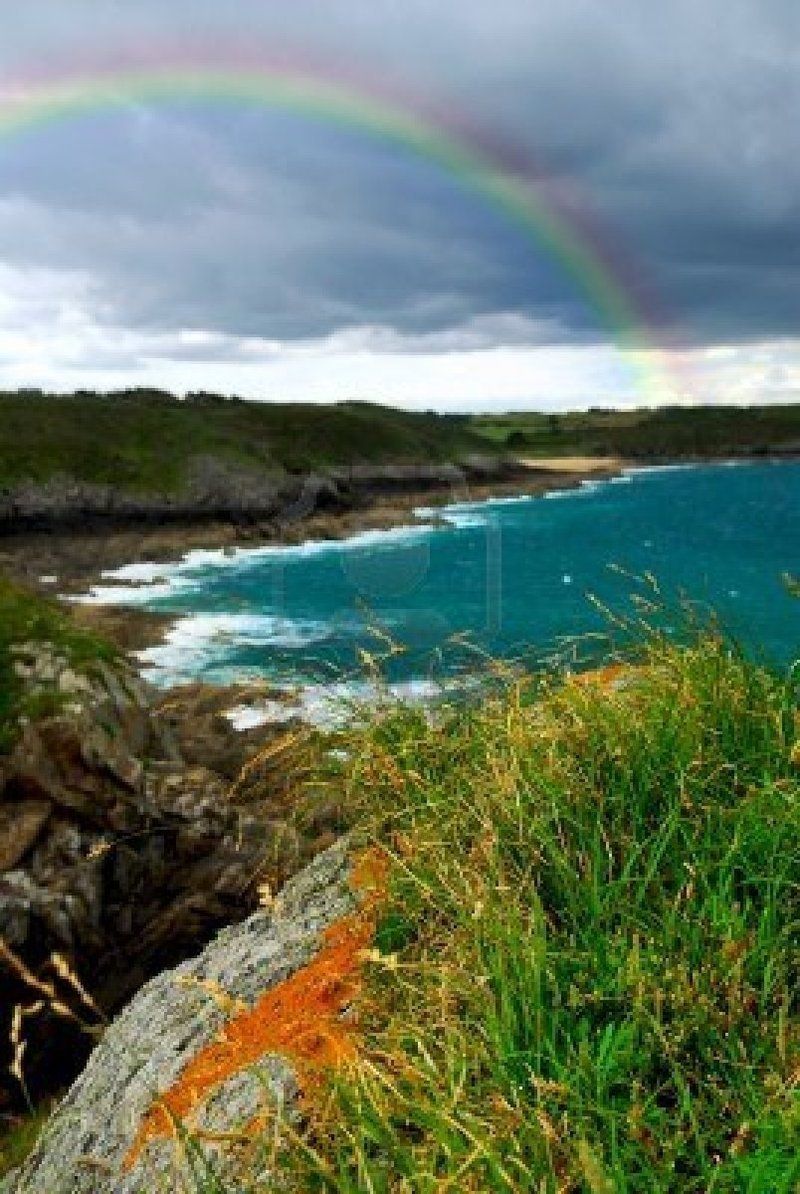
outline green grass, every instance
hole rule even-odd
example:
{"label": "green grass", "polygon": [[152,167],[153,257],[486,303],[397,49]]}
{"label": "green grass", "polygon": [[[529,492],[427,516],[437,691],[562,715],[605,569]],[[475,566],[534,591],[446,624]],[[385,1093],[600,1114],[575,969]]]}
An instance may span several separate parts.
{"label": "green grass", "polygon": [[570,455],[612,455],[651,460],[800,451],[800,406],[672,409],[545,414],[536,412],[472,416],[403,411],[372,403],[348,402],[331,405],[245,401],[198,394],[183,402],[162,391],[133,390],[110,394],[86,392],[58,396],[32,392],[0,393],[0,487],[43,482],[60,475],[135,492],[179,492],[195,459],[209,456],[230,465],[274,473],[364,463],[438,463],[506,451],[525,456]]}
{"label": "green grass", "polygon": [[25,642],[50,642],[78,672],[89,672],[97,661],[114,659],[114,649],[102,639],[74,625],[67,610],[55,601],[48,600],[0,575],[0,753],[8,749],[14,739],[20,716],[32,717],[56,711],[61,703],[57,693],[46,691],[35,697],[26,694],[14,673],[12,646]]}
{"label": "green grass", "polygon": [[33,1149],[53,1109],[53,1104],[46,1100],[40,1107],[6,1126],[0,1124],[0,1179],[22,1164]]}
{"label": "green grass", "polygon": [[486,1191],[791,1194],[800,1181],[798,974],[800,939],[800,734],[795,687],[744,659],[712,633],[684,648],[651,638],[643,665],[621,688],[525,681],[472,709],[454,711],[432,728],[420,712],[404,711],[354,737],[345,782],[350,801],[360,808],[366,837],[381,843],[391,855],[390,886],[377,937],[383,961],[370,965],[360,1014],[365,1030],[363,1063],[337,1080],[308,1116],[287,1160],[296,1189],[306,1191]]}
{"label": "green grass", "polygon": [[474,416],[470,425],[497,446],[527,456],[576,455],[614,455],[632,459],[672,460],[684,458],[722,458],[740,455],[766,455],[776,452],[800,452],[800,406],[714,407],[642,409],[625,411],[597,410],[548,415],[536,412],[501,415]]}
{"label": "green grass", "polygon": [[0,394],[0,487],[28,480],[40,483],[62,473],[84,481],[137,491],[176,491],[183,486],[192,457],[213,457],[229,464],[271,472],[360,463],[441,462],[492,449],[487,440],[469,427],[466,417],[404,412],[368,403],[346,403],[328,406],[226,400],[207,396],[183,402],[161,392],[135,391],[108,395],[84,393],[61,396],[20,393]]}

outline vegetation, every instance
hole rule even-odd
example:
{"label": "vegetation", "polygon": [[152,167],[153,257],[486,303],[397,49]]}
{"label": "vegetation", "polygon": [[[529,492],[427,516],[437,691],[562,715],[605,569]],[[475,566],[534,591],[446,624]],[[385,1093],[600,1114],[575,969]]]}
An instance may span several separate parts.
{"label": "vegetation", "polygon": [[800,1025],[797,1018],[800,911],[800,729],[795,685],[745,660],[712,633],[681,649],[652,634],[642,667],[559,684],[515,679],[502,694],[431,726],[422,712],[403,711],[353,739],[345,782],[371,837],[390,855],[389,887],[359,1013],[365,1032],[363,1062],[333,1080],[328,1098],[314,1098],[290,1158],[296,1189],[366,1191],[715,1192],[791,1194],[800,1179]]}
{"label": "vegetation", "polygon": [[22,1164],[33,1149],[53,1109],[53,1103],[47,1099],[36,1110],[10,1120],[8,1126],[0,1124],[0,1179]]}
{"label": "vegetation", "polygon": [[324,465],[345,465],[366,462],[443,462],[491,447],[484,438],[468,426],[467,418],[424,413],[410,413],[365,403],[346,403],[330,406],[249,402],[198,394],[181,401],[163,392],[136,390],[108,395],[80,392],[66,397],[26,392],[0,394],[0,487],[26,480],[42,482],[62,473],[84,481],[140,491],[173,491],[180,488],[192,457],[214,457],[234,465],[271,470],[305,470]]}
{"label": "vegetation", "polygon": [[11,744],[20,717],[46,713],[58,707],[61,700],[55,691],[43,691],[35,697],[23,694],[23,688],[15,673],[13,648],[24,643],[51,642],[57,651],[68,659],[72,667],[79,672],[89,671],[99,659],[110,660],[114,649],[102,640],[75,625],[64,607],[55,601],[50,601],[0,575],[0,753]]}
{"label": "vegetation", "polygon": [[800,453],[800,405],[739,408],[726,407],[667,408],[621,411],[596,409],[581,413],[550,414],[532,413],[476,416],[471,425],[494,444],[524,456],[581,455],[605,456],[614,455],[630,459],[671,460],[686,458],[716,458],[789,452]]}
{"label": "vegetation", "polygon": [[136,389],[108,394],[81,391],[71,395],[48,395],[35,390],[0,394],[0,487],[27,481],[42,483],[58,475],[139,492],[181,490],[191,460],[207,456],[252,469],[302,471],[329,465],[444,462],[462,459],[472,454],[507,452],[523,456],[610,455],[656,460],[800,451],[800,406],[741,408],[711,407],[553,414],[531,413],[473,416],[407,412],[361,401],[322,405],[252,402],[201,393],[180,400],[162,391]]}

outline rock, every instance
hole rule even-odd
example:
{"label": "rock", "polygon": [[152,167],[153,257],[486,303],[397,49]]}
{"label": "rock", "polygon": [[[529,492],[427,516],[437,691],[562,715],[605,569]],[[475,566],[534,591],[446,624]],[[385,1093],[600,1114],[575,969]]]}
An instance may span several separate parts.
{"label": "rock", "polygon": [[61,785],[59,773],[41,737],[38,727],[27,724],[15,746],[6,768],[6,793],[23,798],[54,800],[60,793]]}
{"label": "rock", "polygon": [[[299,798],[285,754],[276,767],[258,767],[244,786],[233,783],[247,759],[268,742],[269,729],[238,734],[219,711],[229,705],[232,693],[200,684],[169,694],[148,694],[124,661],[99,668],[86,687],[75,683],[52,647],[47,644],[23,644],[15,659],[28,668],[26,685],[37,685],[41,659],[68,688],[82,688],[79,705],[24,727],[10,754],[0,767],[0,934],[32,974],[52,982],[51,954],[61,952],[104,1011],[112,1014],[149,976],[195,952],[221,925],[239,920],[254,908],[261,881],[276,888],[330,840],[328,825],[312,817],[299,834],[292,824]],[[27,1025],[26,1080],[36,1097],[72,1079],[89,1045],[63,1018],[44,1012]],[[0,956],[0,1096],[22,1097],[8,1070],[8,1029],[14,1003],[31,1003],[41,992]],[[59,997],[75,1008],[77,993],[58,984]],[[255,691],[254,686],[240,686],[233,694]]]}
{"label": "rock", "polygon": [[121,668],[114,670],[104,660],[98,660],[95,666],[104,689],[110,698],[117,711],[124,709],[131,702],[131,696],[125,685]]}
{"label": "rock", "polygon": [[102,822],[103,793],[107,786],[104,775],[96,769],[93,760],[84,756],[83,739],[104,733],[101,728],[79,716],[53,718],[26,726],[12,753],[9,762],[9,776],[6,787],[7,793],[22,798],[46,799],[89,821]]}
{"label": "rock", "polygon": [[[342,839],[285,886],[270,912],[260,911],[241,924],[223,931],[198,957],[150,981],[106,1031],[83,1072],[54,1113],[27,1162],[0,1187],[4,1194],[130,1194],[191,1186],[186,1152],[173,1138],[156,1100],[175,1098],[179,1080],[203,1048],[221,1037],[222,1028],[245,1018],[267,993],[309,964],[321,948],[321,933],[354,911],[356,900],[350,888],[347,843]],[[290,1114],[298,1083],[289,1058],[253,1046],[241,1057],[227,1045],[230,1061],[205,1089],[199,1087],[185,1125],[198,1135],[198,1149],[221,1176],[236,1183],[237,1153],[233,1137],[267,1109],[280,1121]]]}
{"label": "rock", "polygon": [[258,752],[262,751],[270,738],[280,732],[280,727],[262,725],[243,732],[237,731],[226,714],[232,705],[265,698],[271,691],[265,683],[250,683],[220,687],[199,682],[175,686],[155,700],[152,709],[152,724],[173,746],[179,757],[187,763],[207,766],[233,783],[239,777],[242,767]]}
{"label": "rock", "polygon": [[65,475],[53,475],[44,483],[25,482],[0,493],[0,531],[78,527],[84,530],[100,527],[223,520],[241,525],[261,521],[273,527],[290,525],[321,511],[348,508],[355,498],[434,491],[458,494],[471,482],[499,481],[515,475],[514,463],[491,457],[474,456],[460,464],[361,464],[329,468],[324,471],[291,476],[279,469],[249,468],[213,457],[196,457],[187,462],[187,478],[180,492],[146,493],[80,481]]}
{"label": "rock", "polygon": [[61,694],[71,696],[93,696],[94,688],[90,680],[85,676],[76,672],[69,668],[64,668],[57,677],[57,689]]}
{"label": "rock", "polygon": [[143,763],[131,753],[125,740],[121,733],[114,734],[95,719],[85,730],[81,738],[80,747],[80,755],[84,763],[93,770],[107,772],[121,784],[132,792],[141,791],[143,776]]}
{"label": "rock", "polygon": [[33,800],[22,803],[8,803],[0,804],[0,872],[12,870],[36,841],[52,810],[52,804],[45,800]]}

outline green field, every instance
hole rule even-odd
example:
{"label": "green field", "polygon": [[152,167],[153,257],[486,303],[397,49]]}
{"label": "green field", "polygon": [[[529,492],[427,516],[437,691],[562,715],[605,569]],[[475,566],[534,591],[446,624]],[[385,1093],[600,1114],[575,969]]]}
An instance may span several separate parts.
{"label": "green field", "polygon": [[687,458],[715,458],[742,455],[800,452],[800,406],[767,406],[743,408],[715,407],[641,409],[629,411],[595,410],[582,413],[549,414],[533,413],[475,416],[471,427],[500,448],[525,456],[581,455],[612,456],[644,460],[677,460]]}

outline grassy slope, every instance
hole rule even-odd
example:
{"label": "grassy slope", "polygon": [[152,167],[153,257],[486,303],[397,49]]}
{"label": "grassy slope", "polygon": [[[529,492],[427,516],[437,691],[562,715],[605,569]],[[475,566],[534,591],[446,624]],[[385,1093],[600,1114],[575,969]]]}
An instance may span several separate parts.
{"label": "grassy slope", "polygon": [[311,1115],[292,1157],[297,1190],[386,1191],[697,1192],[791,1193],[800,1179],[800,1110],[791,1097],[800,1072],[797,967],[800,918],[800,759],[796,691],[709,638],[686,650],[653,641],[645,670],[617,692],[575,682],[537,693],[525,684],[432,730],[421,713],[405,712],[355,738],[347,784],[371,831],[392,855],[390,888],[364,1002],[367,1064],[333,1086],[332,1101]]}
{"label": "grassy slope", "polygon": [[469,429],[466,419],[424,414],[412,414],[359,402],[332,406],[291,405],[207,399],[181,402],[167,395],[138,392],[127,395],[78,395],[58,397],[0,393],[0,487],[26,479],[42,482],[54,474],[67,473],[79,479],[145,491],[179,488],[189,457],[208,455],[253,467],[304,469],[320,465],[365,462],[420,462],[452,460],[487,447],[486,441]]}
{"label": "grassy slope", "polygon": [[509,449],[522,455],[617,455],[652,459],[800,449],[800,407],[754,408],[747,410],[713,408],[550,415],[531,413],[475,417],[412,413],[366,403],[347,403],[330,406],[246,402],[208,397],[182,402],[160,392],[136,391],[114,395],[43,396],[34,393],[0,394],[0,487],[26,480],[41,482],[60,472],[83,480],[142,491],[179,489],[191,457],[210,456],[253,468],[301,470],[329,464],[448,461],[474,453]]}
{"label": "grassy slope", "polygon": [[49,601],[0,576],[0,755],[12,742],[19,716],[50,712],[58,707],[59,699],[55,693],[44,693],[33,701],[23,699],[21,688],[14,674],[13,659],[10,649],[13,645],[25,642],[52,642],[78,672],[89,670],[98,659],[111,660],[114,655],[113,648],[100,639],[75,626],[66,612],[58,603]]}
{"label": "grassy slope", "polygon": [[724,457],[744,453],[768,453],[774,451],[800,451],[800,406],[775,406],[742,409],[711,407],[624,411],[594,411],[556,415],[529,413],[475,417],[471,425],[496,444],[524,455],[618,455],[630,458]]}

